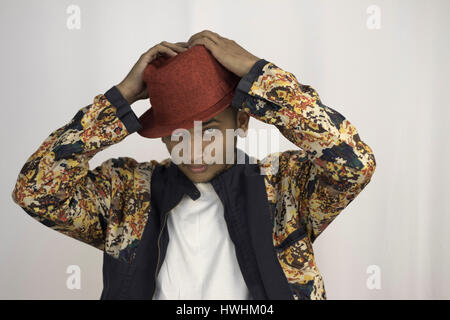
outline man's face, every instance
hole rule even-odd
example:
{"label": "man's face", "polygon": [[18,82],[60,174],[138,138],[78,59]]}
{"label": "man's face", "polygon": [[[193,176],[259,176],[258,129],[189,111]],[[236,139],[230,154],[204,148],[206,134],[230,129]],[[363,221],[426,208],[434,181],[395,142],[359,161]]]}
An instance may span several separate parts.
{"label": "man's face", "polygon": [[[227,149],[227,129],[232,130],[242,129],[245,133],[248,128],[249,115],[243,111],[235,111],[232,107],[228,107],[222,112],[203,122],[200,128],[201,132],[201,137],[195,138],[194,128],[189,129],[189,138],[187,139],[188,147],[191,151],[189,164],[183,163],[178,164],[178,168],[193,182],[207,182],[231,166],[233,164],[227,163],[226,153]],[[161,138],[165,145],[172,156],[172,150],[181,140],[171,140],[171,135],[170,135]],[[205,149],[209,146],[210,157],[221,159],[218,163],[207,164],[203,156]],[[233,135],[228,138],[233,140],[228,142],[228,146],[233,145],[231,149],[234,154],[230,156],[235,157],[235,149],[237,138]],[[194,148],[194,138],[200,145],[195,153]],[[178,153],[179,157],[183,157],[183,148]],[[221,146],[218,148],[213,148],[213,146]],[[205,139],[202,137],[209,137],[209,139]],[[198,154],[201,149],[201,155]],[[199,162],[202,164],[195,164]],[[197,158],[198,160],[194,163]]]}

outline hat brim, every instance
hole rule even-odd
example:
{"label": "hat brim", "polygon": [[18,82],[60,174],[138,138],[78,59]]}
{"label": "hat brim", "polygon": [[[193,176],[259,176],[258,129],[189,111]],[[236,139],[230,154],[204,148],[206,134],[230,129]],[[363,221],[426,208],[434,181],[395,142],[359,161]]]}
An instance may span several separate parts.
{"label": "hat brim", "polygon": [[136,132],[143,137],[148,138],[158,138],[171,135],[174,130],[178,128],[182,128],[189,129],[194,127],[194,120],[206,121],[218,114],[230,106],[234,96],[234,90],[232,90],[213,106],[198,113],[190,115],[190,116],[177,123],[170,124],[158,122],[154,115],[153,108],[151,108],[144,112],[139,118],[142,128]]}

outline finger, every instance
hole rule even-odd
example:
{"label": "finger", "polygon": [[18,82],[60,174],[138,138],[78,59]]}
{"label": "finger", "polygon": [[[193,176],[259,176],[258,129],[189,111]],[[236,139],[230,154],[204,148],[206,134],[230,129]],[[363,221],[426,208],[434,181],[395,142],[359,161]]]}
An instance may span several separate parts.
{"label": "finger", "polygon": [[202,38],[207,38],[216,44],[219,44],[220,40],[217,38],[211,37],[211,35],[205,34],[198,34],[193,36],[187,41],[188,46],[190,45],[195,41]]}
{"label": "finger", "polygon": [[191,36],[189,40],[188,39],[188,44],[192,43],[195,40],[202,37],[207,37],[211,40],[213,41],[217,44],[220,42],[221,38],[218,34],[213,32],[209,30],[204,30]]}
{"label": "finger", "polygon": [[178,53],[167,47],[160,44],[159,44],[155,46],[152,51],[150,51],[148,55],[145,56],[145,59],[148,64],[160,55],[165,55],[171,57],[176,56]]}
{"label": "finger", "polygon": [[188,47],[188,43],[186,42],[178,42],[174,44],[176,44],[176,45],[186,48]]}
{"label": "finger", "polygon": [[[164,51],[165,49],[166,54],[172,55],[176,53],[170,48],[159,43],[159,44],[156,45],[152,47],[140,56],[143,58],[143,59],[149,62],[150,61],[160,52],[158,51]],[[169,50],[173,52],[169,52],[166,50]]]}
{"label": "finger", "polygon": [[142,54],[142,56],[151,54],[155,49],[156,46],[152,46],[154,47],[149,48],[147,51]]}
{"label": "finger", "polygon": [[217,33],[209,30],[205,30],[205,34],[206,34],[210,35],[210,39],[211,37],[215,42],[219,42],[219,41],[224,38]]}
{"label": "finger", "polygon": [[204,45],[210,52],[214,54],[216,50],[217,46],[217,44],[210,39],[206,37],[202,37],[204,38],[199,38],[193,41],[189,46],[189,48],[190,48],[196,45]]}
{"label": "finger", "polygon": [[177,44],[172,43],[165,41],[164,41],[160,44],[168,47],[174,51],[179,52],[177,53],[182,52],[187,50],[188,49]]}

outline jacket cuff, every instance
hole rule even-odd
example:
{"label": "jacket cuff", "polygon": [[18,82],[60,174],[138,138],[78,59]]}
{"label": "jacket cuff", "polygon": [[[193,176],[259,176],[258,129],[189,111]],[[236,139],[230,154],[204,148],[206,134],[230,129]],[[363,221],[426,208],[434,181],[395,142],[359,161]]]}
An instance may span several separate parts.
{"label": "jacket cuff", "polygon": [[123,123],[130,134],[142,129],[142,126],[136,115],[128,102],[119,91],[116,86],[114,86],[104,93],[106,98],[116,109],[116,114]]}
{"label": "jacket cuff", "polygon": [[264,59],[259,59],[253,66],[247,74],[243,77],[242,77],[237,86],[232,102],[232,106],[239,109],[241,108],[243,103],[248,96],[248,92],[249,93],[253,84],[258,78],[258,77],[264,73],[263,70],[264,66],[270,62]]}

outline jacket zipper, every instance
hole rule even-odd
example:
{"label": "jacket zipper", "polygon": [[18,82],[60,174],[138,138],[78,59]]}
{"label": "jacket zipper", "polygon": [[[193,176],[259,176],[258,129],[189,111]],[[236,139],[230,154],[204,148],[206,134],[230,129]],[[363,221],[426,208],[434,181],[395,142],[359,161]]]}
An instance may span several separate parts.
{"label": "jacket zipper", "polygon": [[[154,289],[152,294],[152,298],[155,293],[156,289],[157,274],[158,274],[160,259],[160,240],[163,231],[167,222],[168,216],[171,210],[165,213],[164,222],[162,227],[159,233],[157,242],[158,248],[158,256],[157,263],[154,276]],[[177,206],[181,201],[183,199],[180,199],[176,205],[173,208]]]}

